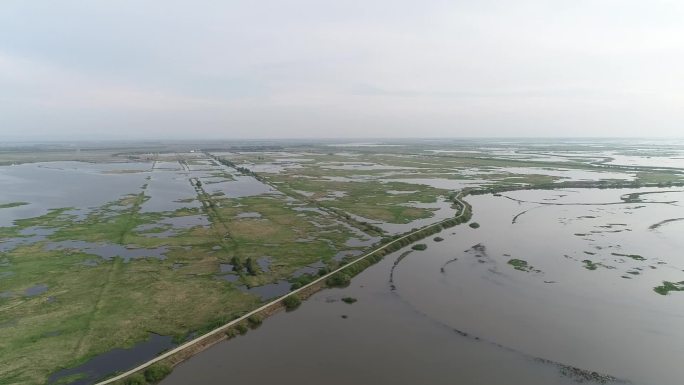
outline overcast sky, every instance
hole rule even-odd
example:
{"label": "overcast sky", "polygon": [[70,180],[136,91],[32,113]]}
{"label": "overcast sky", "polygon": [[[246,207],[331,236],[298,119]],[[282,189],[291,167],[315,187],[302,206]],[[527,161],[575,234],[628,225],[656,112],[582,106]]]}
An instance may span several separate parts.
{"label": "overcast sky", "polygon": [[467,1],[339,0],[247,0],[243,1],[169,0],[0,0],[0,139],[193,138],[422,137],[507,136],[684,136],[684,0],[471,0]]}

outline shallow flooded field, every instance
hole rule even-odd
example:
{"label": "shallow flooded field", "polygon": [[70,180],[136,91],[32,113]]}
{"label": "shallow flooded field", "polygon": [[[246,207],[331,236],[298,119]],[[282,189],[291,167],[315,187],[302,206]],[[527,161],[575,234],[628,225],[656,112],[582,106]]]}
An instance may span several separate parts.
{"label": "shallow flooded field", "polygon": [[380,237],[367,234],[350,222],[305,202],[286,195],[266,183],[219,163],[204,153],[170,153],[154,156],[151,162],[88,163],[80,162],[46,162],[0,167],[0,177],[5,188],[0,193],[0,346],[0,378],[16,378],[25,383],[62,383],[91,384],[113,372],[125,370],[197,334],[271,299],[289,292],[294,284],[303,283],[351,255],[358,255]]}
{"label": "shallow flooded field", "polygon": [[94,207],[119,199],[123,195],[136,191],[144,184],[147,173],[152,167],[152,163],[97,163],[71,162],[43,162],[0,167],[0,202],[25,202],[25,205],[3,209],[0,218],[0,226],[10,226],[14,220],[39,216],[47,213],[49,209],[69,207],[83,209]]}

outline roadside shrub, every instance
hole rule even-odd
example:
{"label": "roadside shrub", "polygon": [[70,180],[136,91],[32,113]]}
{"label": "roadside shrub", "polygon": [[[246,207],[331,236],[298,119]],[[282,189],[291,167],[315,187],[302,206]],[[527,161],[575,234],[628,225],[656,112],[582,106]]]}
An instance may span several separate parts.
{"label": "roadside shrub", "polygon": [[159,382],[171,373],[171,368],[167,364],[157,363],[147,368],[144,373],[145,378],[148,382],[153,383]]}
{"label": "roadside shrub", "polygon": [[125,381],[125,385],[147,385],[147,383],[143,374],[139,373],[135,373],[127,378]]}
{"label": "roadside shrub", "polygon": [[416,244],[412,246],[412,249],[415,250],[420,251],[428,249],[426,244]]}
{"label": "roadside shrub", "polygon": [[298,296],[294,295],[290,295],[290,296],[285,297],[282,302],[286,308],[287,312],[295,309],[300,306],[301,302],[300,298]]}
{"label": "roadside shrub", "polygon": [[293,290],[299,289],[299,288],[308,284],[314,280],[317,277],[309,274],[304,274],[300,276],[295,278],[290,279],[291,285],[290,289]]}
{"label": "roadside shrub", "polygon": [[235,328],[240,335],[243,335],[247,333],[249,329],[248,328],[244,323],[238,323],[235,327]]}
{"label": "roadside shrub", "polygon": [[256,328],[262,324],[263,320],[263,319],[260,315],[256,314],[255,314],[247,318],[249,324],[253,329]]}
{"label": "roadside shrub", "polygon": [[[347,274],[343,272],[340,272],[333,275],[326,280],[326,284],[330,287],[345,287],[349,285],[352,278]],[[353,266],[354,267],[366,261],[362,261]]]}

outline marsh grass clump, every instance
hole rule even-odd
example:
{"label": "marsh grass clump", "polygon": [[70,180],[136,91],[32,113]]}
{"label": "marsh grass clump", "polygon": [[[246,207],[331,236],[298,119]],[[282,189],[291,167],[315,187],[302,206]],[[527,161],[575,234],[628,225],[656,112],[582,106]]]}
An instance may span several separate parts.
{"label": "marsh grass clump", "polygon": [[241,261],[237,256],[233,256],[230,261],[231,266],[232,265],[235,272],[240,273],[244,268],[244,267]]}
{"label": "marsh grass clump", "polygon": [[263,317],[257,314],[254,314],[247,318],[248,323],[252,329],[254,329],[258,327],[263,323]]}
{"label": "marsh grass clump", "polygon": [[326,284],[330,287],[345,287],[349,285],[351,280],[351,277],[347,274],[343,272],[340,272],[333,275],[326,280]]}
{"label": "marsh grass clump", "polygon": [[412,246],[412,249],[415,250],[419,251],[426,250],[428,245],[420,243],[422,244],[416,244]]}
{"label": "marsh grass clump", "polygon": [[[63,377],[60,378],[53,384],[58,385],[71,384],[76,382],[76,381],[85,379],[88,377],[87,374],[83,373],[78,373],[76,374],[70,375]],[[126,381],[122,380],[121,380],[114,382],[113,385],[124,385]]]}
{"label": "marsh grass clump", "polygon": [[476,222],[473,222],[469,224],[469,228],[470,227],[474,229],[476,229],[480,227],[480,224]]}
{"label": "marsh grass clump", "polygon": [[433,240],[436,242],[440,242],[444,240],[444,238],[440,237],[435,237]]}
{"label": "marsh grass clump", "polygon": [[230,339],[235,337],[238,335],[237,331],[233,328],[229,328],[225,333],[227,338]]}
{"label": "marsh grass clump", "polygon": [[243,323],[239,323],[235,326],[235,330],[241,335],[245,335],[248,332],[249,328]]}
{"label": "marsh grass clump", "polygon": [[[313,281],[318,277],[310,274],[304,274],[300,276],[295,278],[290,279],[291,285],[291,290],[295,290],[300,288],[308,284]],[[324,274],[321,275],[325,275],[325,272]],[[320,275],[320,270],[319,273]]]}
{"label": "marsh grass clump", "polygon": [[521,271],[528,272],[533,270],[532,266],[529,266],[528,262],[524,260],[518,259],[510,259],[507,263],[512,266],[517,270]]}
{"label": "marsh grass clump", "polygon": [[598,268],[598,264],[593,262],[593,261],[587,259],[582,261],[584,263],[584,267],[589,270],[595,270]]}
{"label": "marsh grass clump", "polygon": [[291,311],[296,309],[297,308],[301,305],[301,301],[300,298],[296,295],[290,295],[286,297],[285,297],[282,302],[284,305],[287,311]]}
{"label": "marsh grass clump", "polygon": [[9,202],[11,203],[0,204],[0,209],[5,208],[10,208],[17,207],[30,204],[27,202]]}
{"label": "marsh grass clump", "polygon": [[661,295],[666,295],[671,291],[684,291],[684,281],[681,281],[677,283],[675,283],[667,281],[663,281],[663,285],[652,288],[655,292]]}
{"label": "marsh grass clump", "polygon": [[171,373],[172,370],[170,366],[162,363],[156,363],[147,368],[144,372],[144,375],[147,382],[152,383],[157,383],[159,382]]}
{"label": "marsh grass clump", "polygon": [[352,304],[358,301],[356,300],[358,299],[351,297],[345,297],[341,299],[344,302],[348,304]]}
{"label": "marsh grass clump", "polygon": [[147,382],[144,375],[141,373],[135,373],[127,378],[124,382],[125,385],[147,385]]}
{"label": "marsh grass clump", "polygon": [[245,267],[247,271],[250,275],[255,276],[259,274],[260,270],[255,261],[250,257],[249,256],[246,260]]}
{"label": "marsh grass clump", "polygon": [[610,253],[615,256],[626,257],[630,258],[634,260],[640,261],[644,261],[647,259],[640,255],[634,254],[625,254],[612,252],[614,253]]}

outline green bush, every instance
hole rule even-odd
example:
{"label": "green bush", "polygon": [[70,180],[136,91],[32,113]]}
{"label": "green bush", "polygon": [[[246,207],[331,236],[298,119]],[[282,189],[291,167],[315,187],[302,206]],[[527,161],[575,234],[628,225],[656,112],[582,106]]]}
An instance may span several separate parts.
{"label": "green bush", "polygon": [[308,284],[317,278],[316,276],[308,274],[304,274],[300,276],[295,278],[290,279],[291,285],[290,289],[295,290],[300,288]]}
{"label": "green bush", "polygon": [[250,257],[248,257],[245,263],[245,267],[247,271],[250,275],[255,276],[259,274],[260,270],[255,261]]}
{"label": "green bush", "polygon": [[143,374],[139,373],[135,373],[127,378],[125,381],[125,385],[147,385],[147,383]]}
{"label": "green bush", "polygon": [[152,383],[156,383],[160,381],[170,374],[172,369],[168,365],[160,363],[157,363],[147,368],[144,373],[145,378],[148,382]]}
{"label": "green bush", "polygon": [[[345,287],[349,285],[351,281],[351,277],[347,274],[343,272],[338,272],[330,277],[326,280],[326,284],[331,287]],[[362,261],[349,268],[350,269],[357,266],[366,261]]]}
{"label": "green bush", "polygon": [[238,257],[237,256],[233,256],[230,261],[233,267],[233,270],[238,273],[243,270],[244,267],[242,263]]}
{"label": "green bush", "polygon": [[290,295],[290,296],[285,297],[282,302],[286,308],[287,312],[295,309],[300,306],[301,302],[300,298],[298,296],[294,295]]}
{"label": "green bush", "polygon": [[225,333],[228,339],[230,339],[235,337],[238,335],[237,331],[233,328],[229,328]]}
{"label": "green bush", "polygon": [[475,222],[473,222],[469,224],[469,228],[470,227],[474,229],[478,228],[480,227],[479,223]]}
{"label": "green bush", "polygon": [[249,325],[253,328],[255,328],[261,325],[263,321],[262,317],[260,315],[256,314],[255,314],[247,318]]}
{"label": "green bush", "polygon": [[235,327],[235,328],[240,335],[243,335],[247,333],[249,329],[244,323],[238,323]]}
{"label": "green bush", "polygon": [[683,281],[676,283],[671,282],[667,281],[663,281],[663,285],[655,287],[652,289],[657,293],[662,295],[666,295],[671,291],[684,291],[684,281]]}
{"label": "green bush", "polygon": [[412,246],[412,249],[415,250],[422,251],[427,249],[427,246],[428,245],[420,243],[422,244],[416,244]]}

